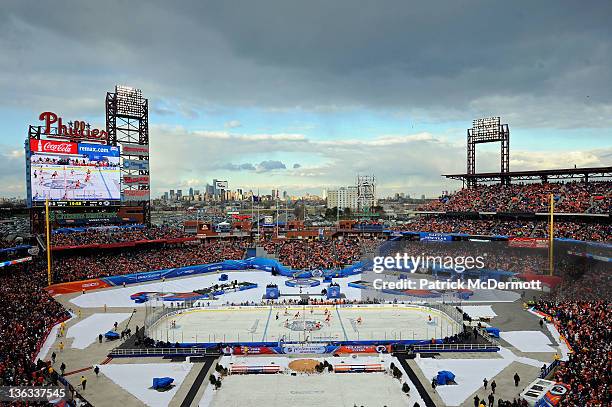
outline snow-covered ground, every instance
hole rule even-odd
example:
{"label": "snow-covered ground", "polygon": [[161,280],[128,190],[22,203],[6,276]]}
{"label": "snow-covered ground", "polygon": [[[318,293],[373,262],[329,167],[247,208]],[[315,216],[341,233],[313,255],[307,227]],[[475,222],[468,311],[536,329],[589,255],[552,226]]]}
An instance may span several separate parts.
{"label": "snow-covered ground", "polygon": [[78,322],[74,325],[68,328],[66,335],[67,338],[74,338],[71,348],[84,349],[96,341],[97,341],[99,334],[103,334],[110,330],[112,330],[115,322],[120,324],[130,316],[130,313],[101,313],[97,314],[94,314]]}
{"label": "snow-covered ground", "polygon": [[500,332],[500,337],[522,352],[554,352],[556,351],[551,345],[550,339],[542,332],[538,331],[511,331],[507,332]]}
{"label": "snow-covered ground", "polygon": [[[81,295],[69,300],[77,306],[86,308],[95,307],[144,307],[146,304],[137,304],[129,298],[131,294],[144,291],[170,293],[189,292],[199,289],[207,288],[219,282],[219,273],[212,273],[186,278],[168,280],[164,282],[160,281],[138,285],[133,285],[105,290],[93,291]],[[260,303],[265,293],[266,285],[271,283],[279,286],[281,294],[300,294],[300,288],[285,286],[286,277],[280,276],[272,276],[270,272],[260,271],[231,271],[223,273],[228,275],[230,281],[249,282],[258,284],[258,288],[225,294],[219,297],[218,303],[238,303],[249,301]],[[349,299],[360,299],[363,290],[347,286],[349,282],[360,280],[360,275],[343,278],[333,280],[341,286],[341,292]],[[323,283],[317,287],[302,288],[301,293],[318,294],[329,284]]]}
{"label": "snow-covered ground", "polygon": [[[100,372],[126,391],[130,393],[148,406],[153,407],[167,407],[178,390],[183,381],[191,369],[194,364],[188,363],[152,363],[150,364],[115,364],[100,365]],[[153,380],[155,377],[170,377],[174,379],[173,383],[174,387],[170,390],[163,392],[151,389]]]}

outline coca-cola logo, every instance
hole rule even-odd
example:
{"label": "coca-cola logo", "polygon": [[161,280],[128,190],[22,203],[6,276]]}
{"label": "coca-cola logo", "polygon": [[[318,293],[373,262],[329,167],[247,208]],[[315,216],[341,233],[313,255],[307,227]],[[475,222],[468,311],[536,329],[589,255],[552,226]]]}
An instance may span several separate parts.
{"label": "coca-cola logo", "polygon": [[69,154],[72,150],[72,145],[69,143],[57,143],[45,142],[44,141],[42,150],[44,151],[48,151]]}
{"label": "coca-cola logo", "polygon": [[30,142],[31,151],[38,152],[44,152],[60,154],[77,154],[78,150],[78,145],[75,143],[67,142],[63,142],[44,140],[39,140],[31,139]]}

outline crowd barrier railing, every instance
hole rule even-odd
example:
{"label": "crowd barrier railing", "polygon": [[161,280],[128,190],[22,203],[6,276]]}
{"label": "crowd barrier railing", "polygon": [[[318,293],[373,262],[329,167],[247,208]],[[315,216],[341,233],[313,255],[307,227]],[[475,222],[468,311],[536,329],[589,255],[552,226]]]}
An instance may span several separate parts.
{"label": "crowd barrier railing", "polygon": [[422,345],[413,345],[414,352],[421,352],[425,353],[430,352],[453,351],[495,351],[499,350],[499,346],[492,344],[426,344]]}
{"label": "crowd barrier railing", "polygon": [[200,348],[190,347],[188,348],[115,348],[107,355],[110,357],[128,357],[143,356],[141,357],[152,356],[176,355],[185,356],[210,356],[219,355],[218,351],[205,348]]}

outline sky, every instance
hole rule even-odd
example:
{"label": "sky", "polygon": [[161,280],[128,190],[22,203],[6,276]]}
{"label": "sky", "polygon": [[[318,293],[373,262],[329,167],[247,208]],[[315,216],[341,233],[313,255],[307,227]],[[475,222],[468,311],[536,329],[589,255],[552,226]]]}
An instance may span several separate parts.
{"label": "sky", "polygon": [[[291,194],[322,193],[323,189],[354,184],[357,174],[376,175],[379,198],[398,192],[431,197],[462,187],[459,182],[446,180],[441,174],[465,172],[466,130],[477,117],[500,116],[510,127],[510,170],[612,166],[612,1],[430,1],[286,0],[176,1],[3,0],[0,15],[0,196],[25,197],[25,167],[23,145],[29,124],[37,124],[40,111],[53,111],[68,120],[86,120],[96,127],[104,127],[104,97],[117,84],[140,88],[150,105],[151,180],[154,197],[169,189],[201,189],[214,178],[228,180],[231,189],[287,190]],[[499,170],[499,144],[478,145],[477,168],[478,172]]]}

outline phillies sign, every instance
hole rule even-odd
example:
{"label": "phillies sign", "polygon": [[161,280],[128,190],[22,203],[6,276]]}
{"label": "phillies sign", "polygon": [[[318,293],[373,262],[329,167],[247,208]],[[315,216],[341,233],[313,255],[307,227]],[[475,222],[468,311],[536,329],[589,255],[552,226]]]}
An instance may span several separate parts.
{"label": "phillies sign", "polygon": [[40,114],[39,119],[45,123],[41,126],[43,134],[51,138],[58,138],[72,140],[87,140],[107,143],[108,135],[105,130],[95,129],[91,129],[89,124],[83,121],[75,121],[64,124],[63,119],[53,112],[44,112]]}
{"label": "phillies sign", "polygon": [[33,152],[45,153],[64,154],[78,154],[78,144],[69,142],[63,142],[47,140],[42,140],[30,139],[30,150]]}

